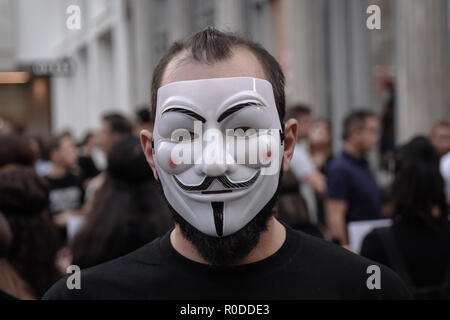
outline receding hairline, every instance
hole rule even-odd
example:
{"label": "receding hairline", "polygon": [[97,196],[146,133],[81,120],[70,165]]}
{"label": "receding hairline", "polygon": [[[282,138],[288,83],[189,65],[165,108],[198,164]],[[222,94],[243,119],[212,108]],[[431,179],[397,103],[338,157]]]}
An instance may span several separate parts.
{"label": "receding hairline", "polygon": [[173,56],[167,64],[163,71],[160,82],[157,87],[159,88],[172,82],[169,76],[173,71],[187,64],[193,64],[213,66],[217,63],[220,63],[231,59],[241,52],[245,52],[250,55],[255,62],[257,66],[257,72],[264,77],[248,75],[250,77],[261,78],[270,82],[270,78],[267,73],[262,63],[256,54],[252,50],[252,49],[242,44],[234,44],[230,50],[231,54],[223,59],[219,59],[212,61],[200,60],[196,60],[193,56],[190,48],[186,48],[182,50]]}

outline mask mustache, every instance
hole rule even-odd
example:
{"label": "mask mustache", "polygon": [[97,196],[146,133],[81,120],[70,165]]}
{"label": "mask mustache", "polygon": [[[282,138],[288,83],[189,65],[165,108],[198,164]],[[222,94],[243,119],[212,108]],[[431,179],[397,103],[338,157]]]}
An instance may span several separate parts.
{"label": "mask mustache", "polygon": [[242,182],[235,182],[231,181],[228,177],[224,176],[210,177],[206,177],[201,184],[197,185],[186,185],[181,182],[175,175],[174,178],[176,182],[183,190],[188,191],[206,191],[213,182],[214,180],[218,180],[226,189],[235,189],[248,188],[255,183],[260,174],[260,169],[249,180]]}

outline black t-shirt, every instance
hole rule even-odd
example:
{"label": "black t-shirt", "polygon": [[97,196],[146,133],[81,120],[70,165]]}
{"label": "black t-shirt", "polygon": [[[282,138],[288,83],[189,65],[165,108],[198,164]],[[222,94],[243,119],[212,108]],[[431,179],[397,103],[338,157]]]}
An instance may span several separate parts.
{"label": "black t-shirt", "polygon": [[2,290],[0,290],[0,301],[6,301],[19,300],[15,297],[14,297],[7,293]]}
{"label": "black t-shirt", "polygon": [[66,210],[75,210],[80,208],[83,204],[84,192],[82,185],[82,181],[80,177],[72,174],[69,174],[61,178],[55,179],[56,178],[47,177],[50,186],[50,190],[49,199],[50,200],[49,209],[50,215],[53,216],[62,212]]}
{"label": "black t-shirt", "polygon": [[100,172],[96,166],[93,160],[90,156],[80,156],[78,159],[78,163],[80,167],[82,172],[81,176],[83,182],[88,179],[92,178],[98,175]]}
{"label": "black t-shirt", "polygon": [[[450,260],[450,222],[445,222],[440,227],[435,230],[431,230],[423,225],[417,225],[402,223],[396,223],[391,228],[398,250],[403,254],[401,258],[407,268],[408,275],[415,286],[419,287],[434,286],[441,284],[445,276]],[[381,240],[377,232],[373,231],[365,237],[361,250],[361,254],[368,258],[388,266],[394,268],[390,260]]]}
{"label": "black t-shirt", "polygon": [[368,278],[367,267],[375,263],[328,242],[288,228],[286,240],[280,249],[270,257],[254,263],[229,267],[215,267],[195,262],[184,257],[175,250],[170,242],[169,232],[164,236],[125,256],[86,270],[81,271],[81,289],[67,289],[65,278],[56,283],[45,295],[44,299],[199,299],[378,299],[402,299],[411,297],[404,284],[394,272],[380,264],[381,289],[369,290],[366,283]]}

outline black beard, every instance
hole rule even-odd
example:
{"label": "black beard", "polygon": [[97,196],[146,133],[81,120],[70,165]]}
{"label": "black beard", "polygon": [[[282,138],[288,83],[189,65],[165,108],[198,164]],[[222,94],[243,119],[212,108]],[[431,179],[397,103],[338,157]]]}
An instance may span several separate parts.
{"label": "black beard", "polygon": [[237,264],[244,258],[255,248],[259,241],[261,233],[267,230],[267,223],[274,214],[273,209],[277,201],[281,186],[282,170],[279,175],[278,187],[274,195],[259,213],[245,226],[234,234],[227,236],[218,238],[207,235],[199,231],[174,210],[165,197],[164,198],[172,213],[174,221],[179,225],[183,236],[194,245],[202,257],[210,264],[214,266],[228,266]]}

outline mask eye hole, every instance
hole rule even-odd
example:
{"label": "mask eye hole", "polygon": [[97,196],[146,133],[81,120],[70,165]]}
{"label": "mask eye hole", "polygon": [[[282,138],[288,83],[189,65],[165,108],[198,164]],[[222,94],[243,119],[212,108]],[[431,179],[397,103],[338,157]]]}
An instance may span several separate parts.
{"label": "mask eye hole", "polygon": [[246,136],[247,137],[252,137],[256,135],[257,133],[256,129],[246,126],[241,126],[227,131],[229,136],[242,137]]}
{"label": "mask eye hole", "polygon": [[186,142],[193,141],[199,138],[199,134],[187,129],[178,129],[174,131],[171,136],[171,140],[174,142]]}
{"label": "mask eye hole", "polygon": [[191,131],[189,131],[189,136],[181,136],[181,134],[178,138],[178,142],[192,141],[198,138],[199,136],[199,135]]}

